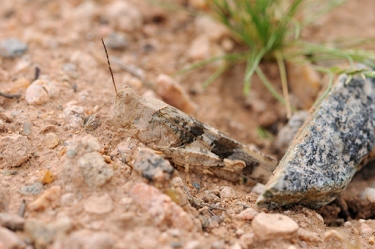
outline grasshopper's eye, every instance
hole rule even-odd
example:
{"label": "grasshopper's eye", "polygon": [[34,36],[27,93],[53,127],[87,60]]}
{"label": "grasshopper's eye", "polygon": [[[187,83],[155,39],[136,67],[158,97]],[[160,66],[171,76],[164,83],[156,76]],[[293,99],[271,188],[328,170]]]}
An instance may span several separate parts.
{"label": "grasshopper's eye", "polygon": [[126,90],[123,94],[122,98],[124,103],[125,104],[129,104],[134,98],[134,93],[127,91]]}

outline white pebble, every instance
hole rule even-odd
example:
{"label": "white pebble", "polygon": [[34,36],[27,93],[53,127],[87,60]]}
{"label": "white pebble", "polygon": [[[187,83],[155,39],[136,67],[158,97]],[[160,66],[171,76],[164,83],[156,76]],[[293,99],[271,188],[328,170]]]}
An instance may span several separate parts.
{"label": "white pebble", "polygon": [[99,215],[108,213],[113,210],[113,202],[110,196],[106,193],[102,195],[94,195],[89,197],[84,203],[84,209],[86,212]]}
{"label": "white pebble", "polygon": [[238,219],[245,220],[253,220],[256,216],[257,214],[258,216],[259,212],[252,208],[248,208],[244,210],[236,216]]}
{"label": "white pebble", "polygon": [[256,216],[252,222],[252,226],[255,236],[259,239],[264,241],[273,239],[277,237],[278,238],[291,239],[296,237],[298,228],[299,228],[298,224],[293,220],[287,216],[279,214],[273,214],[261,213]]}
{"label": "white pebble", "polygon": [[228,186],[224,186],[220,192],[220,198],[224,199],[228,198],[232,198],[236,197],[236,193],[234,189]]}
{"label": "white pebble", "polygon": [[252,188],[251,192],[259,195],[264,191],[265,185],[260,183],[258,183]]}
{"label": "white pebble", "polygon": [[141,28],[143,23],[143,17],[139,10],[136,7],[129,3],[124,1],[115,1],[108,5],[104,11],[104,15],[112,22],[114,22],[114,26],[121,31],[130,32],[135,31]]}
{"label": "white pebble", "polygon": [[25,245],[23,243],[21,239],[17,237],[16,233],[13,232],[5,228],[0,227],[0,248],[3,249],[24,248]]}
{"label": "white pebble", "polygon": [[245,233],[240,237],[239,242],[243,249],[244,248],[251,248],[251,246],[254,242],[254,233]]}
{"label": "white pebble", "polygon": [[26,90],[25,94],[25,98],[26,102],[30,105],[41,105],[47,103],[51,97],[57,97],[59,93],[59,89],[57,88],[55,84],[50,81],[42,80],[35,80],[35,81],[31,83],[29,87]]}
{"label": "white pebble", "polygon": [[63,111],[62,116],[64,119],[69,125],[71,127],[77,128],[83,126],[84,121],[85,117],[84,108],[80,106],[72,105],[68,105]]}
{"label": "white pebble", "polygon": [[371,235],[373,231],[373,230],[370,226],[365,223],[362,223],[360,227],[360,233],[363,235]]}
{"label": "white pebble", "polygon": [[10,167],[15,167],[19,166],[27,160],[31,155],[32,149],[32,145],[26,137],[19,135],[12,135],[3,137],[0,141],[0,165]]}
{"label": "white pebble", "polygon": [[361,190],[360,197],[361,199],[371,201],[369,202],[374,203],[375,201],[375,188],[368,187],[366,188],[362,191]]}
{"label": "white pebble", "polygon": [[53,148],[57,146],[59,142],[59,138],[58,137],[55,133],[47,133],[44,139],[44,145],[49,148]]}

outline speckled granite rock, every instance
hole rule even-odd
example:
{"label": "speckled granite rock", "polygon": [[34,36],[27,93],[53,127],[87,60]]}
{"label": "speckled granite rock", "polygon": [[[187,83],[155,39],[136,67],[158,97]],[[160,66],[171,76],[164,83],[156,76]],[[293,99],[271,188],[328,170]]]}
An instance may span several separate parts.
{"label": "speckled granite rock", "polygon": [[259,197],[257,201],[258,206],[271,208],[281,206],[286,206],[298,203],[313,208],[317,208],[332,201],[346,188],[362,161],[373,148],[375,144],[375,78],[368,78],[354,77],[347,82],[347,76],[342,75],[329,94],[319,105],[301,129],[276,169],[266,186],[264,191]]}

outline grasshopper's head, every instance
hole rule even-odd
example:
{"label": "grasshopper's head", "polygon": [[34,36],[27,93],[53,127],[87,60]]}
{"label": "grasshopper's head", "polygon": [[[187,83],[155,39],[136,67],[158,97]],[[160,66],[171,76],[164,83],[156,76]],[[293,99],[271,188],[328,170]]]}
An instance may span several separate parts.
{"label": "grasshopper's head", "polygon": [[123,128],[131,128],[136,116],[137,116],[137,112],[139,107],[138,103],[140,98],[130,87],[126,86],[125,87],[125,88],[116,93],[115,105],[114,110],[114,118],[117,123]]}
{"label": "grasshopper's head", "polygon": [[137,107],[137,103],[139,102],[140,97],[132,91],[131,87],[125,86],[125,88],[118,92],[111,67],[109,58],[107,50],[103,39],[101,39],[105,52],[109,69],[112,79],[112,81],[116,94],[114,114],[114,120],[123,128],[132,128],[132,125],[138,111]]}

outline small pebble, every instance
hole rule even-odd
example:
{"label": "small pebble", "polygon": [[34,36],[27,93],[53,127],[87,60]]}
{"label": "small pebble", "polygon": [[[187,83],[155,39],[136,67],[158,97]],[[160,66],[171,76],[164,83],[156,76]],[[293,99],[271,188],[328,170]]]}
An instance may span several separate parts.
{"label": "small pebble", "polygon": [[52,149],[52,148],[56,147],[59,143],[59,137],[54,133],[47,133],[45,136],[44,141],[44,145],[47,147]]}
{"label": "small pebble", "polygon": [[125,141],[119,143],[114,151],[112,151],[110,155],[113,156],[119,156],[119,159],[125,164],[130,162],[139,148],[143,147],[142,143],[141,145],[139,141],[140,140],[135,139],[131,137],[129,137],[125,139]]}
{"label": "small pebble", "polygon": [[32,84],[26,89],[25,98],[26,102],[30,105],[39,105],[47,103],[49,99],[49,96],[43,85],[35,83],[33,84]]}
{"label": "small pebble", "polygon": [[299,228],[298,231],[298,238],[303,241],[310,242],[317,242],[321,241],[317,233],[310,231],[307,230],[303,228]]}
{"label": "small pebble", "polygon": [[68,236],[64,238],[60,238],[59,240],[55,242],[53,248],[56,249],[64,249],[68,248],[81,249],[110,249],[114,248],[115,241],[111,234],[104,232],[98,231],[98,232],[87,230],[79,230],[73,232]]}
{"label": "small pebble", "polygon": [[293,220],[287,216],[279,214],[274,214],[260,213],[254,218],[252,222],[252,226],[255,236],[260,240],[264,241],[271,240],[275,238],[291,239],[297,236],[297,231],[299,227],[297,223]]}
{"label": "small pebble", "polygon": [[362,200],[366,200],[372,203],[375,203],[375,188],[368,187],[364,189],[363,189],[360,194],[360,197]]}
{"label": "small pebble", "polygon": [[202,15],[195,18],[195,25],[199,33],[205,34],[210,40],[211,42],[216,43],[217,43],[222,39],[230,35],[229,31],[222,23],[218,22],[210,16],[206,15]]}
{"label": "small pebble", "polygon": [[242,212],[235,216],[239,219],[242,220],[253,220],[256,216],[257,214],[258,216],[259,212],[252,208],[246,208],[246,209],[242,211]]}
{"label": "small pebble", "polygon": [[361,235],[367,236],[372,234],[373,230],[370,226],[365,223],[362,223],[360,227],[360,231]]}
{"label": "small pebble", "polygon": [[182,229],[186,231],[191,231],[194,227],[194,222],[190,217],[182,208],[172,201],[170,197],[162,193],[156,188],[148,185],[144,183],[136,183],[129,193],[135,204],[138,204],[143,210],[147,212],[153,217],[153,221],[158,225],[167,225],[174,228]]}
{"label": "small pebble", "polygon": [[24,136],[30,135],[32,130],[31,131],[32,127],[32,123],[30,122],[24,122],[23,124],[23,128],[22,135],[26,135]]}
{"label": "small pebble", "polygon": [[92,152],[83,155],[78,161],[79,166],[85,182],[88,186],[93,187],[98,187],[102,186],[106,183],[111,179],[113,175],[113,171],[105,162],[103,157],[100,153],[96,152]]}
{"label": "small pebble", "polygon": [[220,198],[225,199],[235,198],[236,197],[236,193],[234,189],[228,186],[226,186],[222,188],[220,192]]}
{"label": "small pebble", "polygon": [[258,183],[251,189],[251,192],[259,195],[262,193],[263,193],[265,186],[264,184]]}
{"label": "small pebble", "polygon": [[202,249],[205,247],[203,246],[202,246],[200,242],[196,240],[194,240],[187,242],[187,243],[184,248],[185,249]]}
{"label": "small pebble", "polygon": [[240,228],[236,230],[236,235],[239,236],[243,235],[244,234],[244,230]]}
{"label": "small pebble", "polygon": [[4,137],[0,139],[0,165],[7,167],[15,167],[19,166],[27,160],[31,155],[32,150],[32,146],[28,139],[21,135],[10,135]]}
{"label": "small pebble", "polygon": [[23,230],[24,228],[25,219],[19,216],[14,214],[4,213],[0,213],[0,227],[5,227],[13,231]]}
{"label": "small pebble", "polygon": [[242,234],[239,240],[239,242],[242,248],[251,248],[254,242],[254,233],[247,232],[247,233]]}
{"label": "small pebble", "polygon": [[216,202],[220,201],[220,197],[219,197],[214,193],[210,190],[206,190],[202,193],[204,194],[203,197],[206,201],[212,203],[212,202]]}
{"label": "small pebble", "polygon": [[26,102],[30,105],[41,105],[47,103],[51,97],[57,97],[59,93],[59,91],[55,84],[50,81],[40,80],[35,80],[26,90],[25,94],[25,98]]}
{"label": "small pebble", "polygon": [[93,114],[88,116],[84,119],[84,129],[87,131],[93,131],[97,129],[97,127],[101,125],[101,123],[100,116],[97,114]]}
{"label": "small pebble", "polygon": [[196,110],[197,106],[191,99],[185,90],[179,83],[169,76],[162,74],[157,77],[156,84],[157,94],[167,103],[179,109],[188,114],[192,113]]}
{"label": "small pebble", "polygon": [[0,41],[0,55],[6,58],[12,58],[20,56],[26,52],[28,48],[28,46],[23,42],[15,38],[7,38]]}
{"label": "small pebble", "polygon": [[170,180],[174,173],[174,169],[169,162],[159,155],[156,154],[153,150],[146,148],[141,148],[137,153],[133,162],[134,170],[141,174],[145,179],[152,181],[157,181],[161,182]]}
{"label": "small pebble", "polygon": [[289,120],[286,126],[283,127],[279,132],[277,136],[275,144],[280,151],[285,152],[287,148],[292,141],[294,137],[299,129],[303,124],[308,117],[309,113],[306,111],[300,111],[295,113],[294,113],[290,119]]}
{"label": "small pebble", "polygon": [[183,181],[181,177],[175,177],[172,179],[172,183],[174,187],[184,187],[184,185]]}
{"label": "small pebble", "polygon": [[344,227],[348,227],[346,228],[352,227],[352,223],[350,221],[346,221],[344,224]]}
{"label": "small pebble", "polygon": [[77,66],[75,64],[71,63],[65,63],[64,65],[63,63],[62,70],[65,72],[73,72],[77,70]]}
{"label": "small pebble", "polygon": [[217,240],[213,242],[211,246],[212,249],[223,249],[225,248],[225,244],[224,241],[220,240]]}
{"label": "small pebble", "polygon": [[8,249],[25,248],[25,246],[21,239],[17,237],[16,233],[13,232],[5,228],[0,227],[0,248],[3,249]]}
{"label": "small pebble", "polygon": [[67,141],[68,146],[67,147],[67,154],[69,150],[70,151],[75,151],[71,153],[75,155],[73,156],[80,155],[84,155],[82,154],[98,151],[102,148],[101,147],[99,143],[98,138],[94,137],[91,135],[87,135],[87,136]]}
{"label": "small pebble", "polygon": [[70,127],[77,128],[82,126],[84,122],[85,117],[84,108],[80,106],[74,105],[68,105],[63,111],[62,116],[67,123],[68,123]]}
{"label": "small pebble", "polygon": [[83,184],[87,184],[91,187],[99,187],[105,184],[113,176],[113,169],[106,164],[102,155],[97,152],[101,147],[97,139],[91,135],[87,135],[87,136],[67,141],[67,146],[62,174],[62,178],[65,185],[65,190],[69,192],[82,187]]}
{"label": "small pebble", "polygon": [[206,0],[189,0],[189,5],[195,9],[204,10],[206,10],[208,7]]}
{"label": "small pebble", "polygon": [[194,61],[197,61],[207,59],[211,56],[210,47],[210,41],[208,37],[204,35],[202,35],[195,38],[187,51],[187,56]]}
{"label": "small pebble", "polygon": [[113,32],[109,34],[107,38],[104,39],[104,41],[107,47],[113,49],[117,49],[122,50],[120,49],[125,49],[128,45],[126,37],[123,33]]}
{"label": "small pebble", "polygon": [[35,183],[31,185],[28,185],[21,187],[20,192],[21,194],[28,195],[37,195],[41,193],[43,189],[43,184],[39,182]]}
{"label": "small pebble", "polygon": [[64,236],[72,227],[72,221],[68,218],[60,218],[59,220],[52,222],[45,223],[40,221],[34,220],[27,220],[25,224],[25,233],[34,244],[35,248],[49,248],[49,246],[56,238]]}
{"label": "small pebble", "polygon": [[143,23],[143,17],[140,11],[136,7],[129,3],[121,0],[118,0],[108,4],[103,14],[107,17],[107,20],[111,20],[114,24],[115,29],[118,30],[128,32],[133,32],[140,29]]}
{"label": "small pebble", "polygon": [[48,184],[54,181],[55,177],[54,176],[50,170],[47,170],[42,172],[41,183],[44,184]]}
{"label": "small pebble", "polygon": [[228,38],[224,38],[221,42],[220,44],[221,46],[225,51],[226,52],[231,52],[233,50],[235,43],[233,42],[234,41]]}
{"label": "small pebble", "polygon": [[236,242],[229,247],[231,249],[242,249],[242,248],[239,242]]}
{"label": "small pebble", "polygon": [[[79,75],[77,71],[77,66],[75,64],[71,63],[64,63],[62,67],[62,71],[66,73],[69,76],[74,79],[78,78]],[[76,93],[76,90],[75,91]]]}
{"label": "small pebble", "polygon": [[111,197],[106,193],[102,195],[93,195],[86,199],[84,203],[84,210],[89,213],[94,214],[102,215],[111,212],[113,209],[113,202]]}
{"label": "small pebble", "polygon": [[60,199],[62,190],[60,186],[53,186],[46,190],[45,190],[43,194],[34,201],[32,202],[28,205],[29,210],[34,211],[43,211],[49,207],[53,207],[52,208],[56,207]]}
{"label": "small pebble", "polygon": [[195,188],[198,193],[201,188],[201,185],[200,184],[196,182],[193,182],[191,183],[194,188]]}

